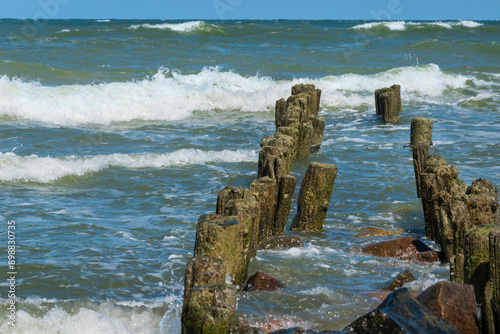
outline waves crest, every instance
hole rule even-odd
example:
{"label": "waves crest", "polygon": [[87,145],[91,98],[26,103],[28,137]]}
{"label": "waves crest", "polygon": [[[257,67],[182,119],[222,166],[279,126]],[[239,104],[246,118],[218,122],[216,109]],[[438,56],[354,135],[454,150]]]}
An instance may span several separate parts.
{"label": "waves crest", "polygon": [[161,154],[154,153],[132,154],[117,154],[80,157],[75,156],[58,158],[52,157],[18,156],[14,152],[0,153],[0,181],[7,182],[25,182],[50,183],[67,176],[82,176],[88,173],[100,171],[112,167],[120,167],[133,169],[148,168],[162,168],[185,165],[200,165],[208,163],[222,163],[253,162],[257,160],[259,154],[253,150],[241,150],[205,151],[198,149],[181,149],[173,152]]}
{"label": "waves crest", "polygon": [[210,32],[219,31],[219,28],[215,25],[207,23],[203,21],[187,21],[189,22],[175,23],[166,23],[152,24],[148,23],[135,25],[130,26],[130,29],[151,29],[168,30],[180,33],[191,33]]}
{"label": "waves crest", "polygon": [[351,28],[357,30],[369,30],[385,28],[391,31],[403,31],[409,29],[439,28],[451,29],[459,27],[466,28],[475,28],[483,25],[484,24],[473,21],[449,21],[441,22],[443,21],[427,22],[416,22],[408,21],[410,22],[400,21],[384,21],[380,22],[371,22],[357,25]]}
{"label": "waves crest", "polygon": [[431,97],[437,103],[449,103],[449,90],[455,93],[454,100],[464,97],[459,90],[468,87],[467,81],[480,82],[476,77],[447,73],[434,64],[395,68],[369,75],[354,74],[332,75],[314,79],[306,78],[299,78],[291,80],[275,80],[269,77],[254,76],[246,77],[231,71],[223,71],[218,67],[206,68],[196,74],[183,74],[165,69],[160,69],[157,74],[149,78],[138,81],[88,85],[70,85],[50,87],[5,76],[0,77],[0,91],[2,95],[0,102],[0,115],[9,118],[18,118],[60,126],[105,125],[121,122],[148,121],[175,121],[192,117],[196,111],[204,113],[219,110],[245,112],[272,112],[276,100],[290,95],[290,87],[299,83],[313,83],[323,91],[322,108],[347,108],[354,109],[366,105],[373,105],[373,91],[396,83],[401,85],[404,101],[429,102]]}

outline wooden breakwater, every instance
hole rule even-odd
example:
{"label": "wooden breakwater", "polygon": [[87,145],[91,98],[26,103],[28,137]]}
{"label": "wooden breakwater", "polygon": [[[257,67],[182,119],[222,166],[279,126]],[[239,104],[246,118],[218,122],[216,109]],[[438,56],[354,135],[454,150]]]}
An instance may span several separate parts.
{"label": "wooden breakwater", "polygon": [[469,187],[458,177],[459,171],[458,167],[448,165],[444,157],[429,155],[432,142],[432,121],[425,118],[413,118],[411,125],[411,140],[417,191],[417,196],[421,198],[424,214],[426,234],[428,238],[437,242],[441,245],[443,261],[450,264],[450,280],[455,282],[473,285],[477,302],[481,307],[483,333],[492,334],[500,332],[500,261],[500,232],[497,191],[489,181],[482,179],[477,179]]}
{"label": "wooden breakwater", "polygon": [[[313,85],[300,84],[292,87],[292,94],[287,100],[281,99],[276,102],[275,111],[276,131],[274,135],[262,139],[257,171],[258,178],[251,183],[250,188],[227,186],[218,193],[215,213],[201,215],[198,220],[194,250],[194,257],[186,264],[183,308],[181,321],[182,325],[182,333],[241,333],[252,330],[241,319],[235,319],[237,287],[243,286],[248,275],[248,266],[251,259],[256,256],[259,245],[269,242],[273,237],[282,236],[285,232],[297,180],[294,176],[290,175],[293,161],[306,159],[310,153],[317,152],[321,145],[325,124],[324,118],[318,115],[321,95],[321,91]],[[297,214],[294,219],[293,228],[306,231],[321,231],[332,194],[337,168],[333,165],[311,162],[301,186]]]}

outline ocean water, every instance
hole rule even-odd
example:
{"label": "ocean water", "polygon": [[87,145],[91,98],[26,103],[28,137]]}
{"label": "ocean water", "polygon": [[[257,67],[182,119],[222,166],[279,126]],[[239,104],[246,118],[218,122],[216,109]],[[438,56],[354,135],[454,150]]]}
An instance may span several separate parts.
{"label": "ocean water", "polygon": [[[410,269],[418,280],[407,285],[415,293],[449,276],[448,266],[370,257],[359,252],[359,248],[385,238],[358,238],[359,227],[377,227],[425,239],[423,216],[416,194],[409,139],[411,117],[422,116],[434,119],[434,143],[430,152],[446,157],[448,163],[459,167],[460,177],[468,183],[483,177],[500,187],[500,21],[386,22],[360,21],[154,21],[76,20],[25,21],[0,19],[0,144],[1,230],[0,333],[179,333],[185,262],[192,256],[198,215],[214,212],[217,192],[227,185],[248,186],[256,177],[260,139],[274,133],[274,102],[289,96],[292,84],[312,83],[322,90],[321,114],[327,121],[322,149],[291,169],[300,182],[311,160],[337,164],[339,171],[323,233],[286,233],[302,237],[307,246],[283,251],[261,251],[251,263],[250,272],[261,270],[282,280],[288,288],[278,292],[239,293],[237,312],[258,326],[301,326],[319,329],[340,329],[381,303],[375,296],[381,286],[404,269]],[[375,115],[373,90],[400,83],[404,110],[398,124],[386,125]],[[15,220],[16,264],[16,327],[10,326],[7,319],[9,301],[8,225]]]}

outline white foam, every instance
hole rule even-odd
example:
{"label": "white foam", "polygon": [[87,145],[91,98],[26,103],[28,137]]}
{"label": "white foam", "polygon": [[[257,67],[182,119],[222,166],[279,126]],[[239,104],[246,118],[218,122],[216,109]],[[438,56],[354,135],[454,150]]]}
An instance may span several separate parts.
{"label": "white foam", "polygon": [[19,182],[27,181],[43,183],[49,183],[68,175],[80,176],[92,172],[97,172],[112,166],[131,168],[163,168],[171,166],[226,162],[252,162],[257,160],[259,154],[253,150],[242,150],[204,151],[197,149],[183,149],[173,152],[161,154],[154,153],[132,154],[117,154],[80,157],[65,157],[61,158],[30,156],[17,156],[14,152],[0,153],[0,181]]}
{"label": "white foam", "polygon": [[429,102],[429,97],[434,97],[438,102],[446,98],[442,96],[445,90],[464,88],[470,77],[445,73],[435,64],[412,67],[403,67],[368,75],[353,74],[333,75],[317,79],[304,78],[278,81],[268,77],[253,76],[245,77],[230,71],[223,71],[219,68],[205,68],[197,74],[182,74],[162,68],[152,77],[140,81],[87,85],[71,85],[48,87],[35,82],[25,82],[16,78],[0,77],[0,90],[3,98],[0,102],[0,115],[65,126],[77,126],[83,124],[94,124],[107,125],[117,122],[129,122],[134,120],[159,121],[179,120],[192,116],[195,111],[208,112],[215,110],[240,110],[246,112],[259,112],[273,110],[276,100],[289,95],[291,86],[298,83],[311,82],[323,90],[322,99],[322,107],[343,108],[355,109],[363,105],[373,106],[373,90],[396,83],[402,86],[402,98],[406,101]]}
{"label": "white foam", "polygon": [[430,22],[421,22],[389,21],[383,21],[371,22],[358,25],[351,28],[357,30],[369,30],[377,28],[378,29],[382,27],[386,28],[392,31],[404,31],[409,27],[422,28],[435,26],[447,29],[451,29],[455,27],[475,28],[484,25],[474,21],[467,21],[450,21],[444,22],[440,21]]}
{"label": "white foam", "polygon": [[201,30],[208,30],[211,28],[217,28],[217,26],[200,21],[187,21],[189,22],[178,23],[174,23],[148,24],[132,25],[129,29],[135,29],[144,28],[165,30],[169,30],[178,32],[187,33],[193,32]]}

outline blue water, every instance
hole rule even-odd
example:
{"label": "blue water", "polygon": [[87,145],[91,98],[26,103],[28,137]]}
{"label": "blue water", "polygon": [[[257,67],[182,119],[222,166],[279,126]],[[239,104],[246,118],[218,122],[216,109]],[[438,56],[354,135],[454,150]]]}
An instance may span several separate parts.
{"label": "blue water", "polygon": [[[197,217],[214,211],[218,191],[227,185],[248,186],[256,177],[260,139],[274,133],[274,102],[289,96],[292,84],[312,83],[322,90],[321,115],[327,120],[322,149],[307,160],[293,164],[292,172],[300,181],[311,160],[337,164],[339,171],[323,234],[299,233],[307,246],[284,251],[262,251],[251,263],[250,272],[261,270],[282,280],[288,288],[276,293],[239,293],[238,312],[256,326],[301,326],[319,329],[340,329],[379,304],[373,294],[392,277],[408,267],[418,279],[407,286],[415,293],[450,275],[446,266],[376,258],[359,253],[359,248],[385,238],[356,238],[360,228],[370,226],[424,238],[422,206],[416,197],[409,142],[410,118],[420,115],[434,119],[434,144],[430,149],[460,169],[460,177],[469,184],[480,176],[500,186],[500,60],[500,22],[492,21],[394,22],[346,21],[184,21],[57,20],[47,21],[0,20],[0,181],[2,205],[0,240],[4,263],[1,275],[7,276],[7,223],[16,221],[17,274],[16,279],[16,328],[7,323],[8,282],[0,283],[0,330],[5,333],[179,333],[185,262],[192,256]],[[375,116],[373,91],[396,83],[402,86],[403,113],[398,123],[386,126]]]}

